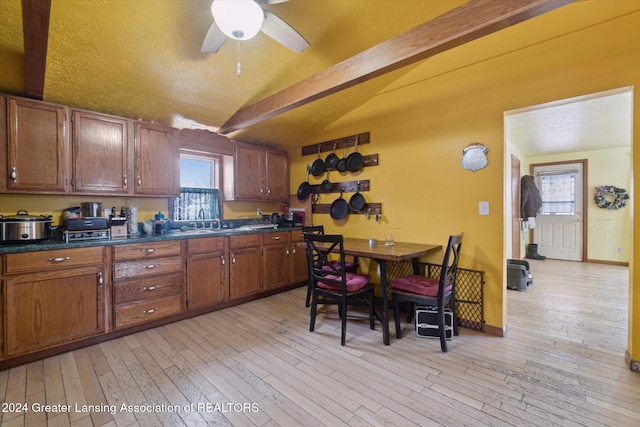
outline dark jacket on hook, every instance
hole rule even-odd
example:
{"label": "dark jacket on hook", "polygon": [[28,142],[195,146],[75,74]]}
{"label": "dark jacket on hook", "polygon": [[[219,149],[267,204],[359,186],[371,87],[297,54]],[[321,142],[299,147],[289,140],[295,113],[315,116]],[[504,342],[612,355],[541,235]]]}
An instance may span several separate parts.
{"label": "dark jacket on hook", "polygon": [[536,217],[538,212],[542,205],[542,200],[538,189],[535,184],[533,176],[526,175],[521,178],[521,217],[525,220],[530,217]]}

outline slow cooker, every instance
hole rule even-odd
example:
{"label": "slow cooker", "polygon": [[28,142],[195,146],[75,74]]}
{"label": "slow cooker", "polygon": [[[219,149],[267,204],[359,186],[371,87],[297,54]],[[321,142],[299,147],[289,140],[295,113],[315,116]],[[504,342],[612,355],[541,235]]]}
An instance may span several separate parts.
{"label": "slow cooker", "polygon": [[0,243],[36,242],[46,240],[50,238],[52,219],[52,215],[39,215],[41,216],[30,215],[24,210],[19,210],[16,215],[8,216],[4,216],[0,215]]}

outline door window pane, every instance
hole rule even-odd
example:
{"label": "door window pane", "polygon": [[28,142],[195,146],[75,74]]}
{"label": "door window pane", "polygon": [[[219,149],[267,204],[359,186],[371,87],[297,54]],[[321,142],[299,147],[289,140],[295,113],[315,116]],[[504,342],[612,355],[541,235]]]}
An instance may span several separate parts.
{"label": "door window pane", "polygon": [[540,176],[540,193],[543,204],[540,214],[545,215],[575,215],[576,183],[576,173],[559,173],[557,174],[545,174]]}

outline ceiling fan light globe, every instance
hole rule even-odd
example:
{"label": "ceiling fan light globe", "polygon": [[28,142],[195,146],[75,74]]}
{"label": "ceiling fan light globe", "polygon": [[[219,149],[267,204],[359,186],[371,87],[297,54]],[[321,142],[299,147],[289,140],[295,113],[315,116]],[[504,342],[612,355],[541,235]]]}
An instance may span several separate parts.
{"label": "ceiling fan light globe", "polygon": [[212,14],[217,25],[224,34],[231,38],[239,40],[247,40],[252,38],[260,31],[264,17],[264,13],[261,7],[253,0],[214,0],[211,7]]}

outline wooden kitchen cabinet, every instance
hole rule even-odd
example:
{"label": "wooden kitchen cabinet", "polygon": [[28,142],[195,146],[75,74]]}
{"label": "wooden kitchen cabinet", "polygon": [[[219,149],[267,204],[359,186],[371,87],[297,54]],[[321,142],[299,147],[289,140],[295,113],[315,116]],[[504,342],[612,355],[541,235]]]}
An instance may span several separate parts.
{"label": "wooden kitchen cabinet", "polygon": [[290,283],[293,284],[307,282],[308,278],[308,263],[305,248],[297,245],[304,242],[303,230],[297,230],[295,231],[291,231],[290,242],[290,270]]}
{"label": "wooden kitchen cabinet", "polygon": [[184,292],[183,259],[180,241],[159,241],[154,242],[124,245],[113,247],[113,316],[115,329],[120,329],[145,323],[165,317],[178,314],[184,312]]}
{"label": "wooden kitchen cabinet", "polygon": [[229,236],[229,256],[230,260],[229,277],[230,298],[235,299],[257,294],[262,290],[262,255],[261,234],[247,234],[245,235]]}
{"label": "wooden kitchen cabinet", "polygon": [[290,280],[290,249],[289,238],[290,232],[277,232],[275,233],[266,233],[262,235],[263,241],[263,254],[262,258],[263,266],[263,290],[270,290],[279,288],[288,285]]}
{"label": "wooden kitchen cabinet", "polygon": [[134,122],[135,144],[134,164],[135,172],[135,194],[157,196],[178,196],[180,188],[179,153],[179,143],[175,129],[144,122]]}
{"label": "wooden kitchen cabinet", "polygon": [[289,201],[289,168],[288,153],[286,152],[248,143],[236,142],[234,158],[234,178],[233,194],[226,195],[228,199],[235,200],[266,201]]}
{"label": "wooden kitchen cabinet", "polygon": [[228,273],[226,247],[226,237],[214,237],[210,238],[189,239],[187,243],[186,281],[187,285],[187,310],[195,310],[210,307],[229,299]]}
{"label": "wooden kitchen cabinet", "polygon": [[131,176],[133,147],[131,135],[131,121],[123,118],[79,110],[72,110],[72,150],[73,156],[72,167],[72,191],[76,193],[94,193],[116,195],[128,195],[133,189]]}
{"label": "wooden kitchen cabinet", "polygon": [[7,139],[6,187],[9,191],[22,192],[35,192],[47,194],[67,192],[67,183],[66,176],[68,172],[69,142],[67,125],[68,107],[23,98],[7,97],[6,105],[7,113]]}
{"label": "wooden kitchen cabinet", "polygon": [[[12,254],[6,255],[5,286],[5,356],[9,357],[24,354],[102,334],[105,332],[105,291],[106,287],[103,261],[104,247],[87,248]],[[25,263],[28,258],[31,262]]]}

